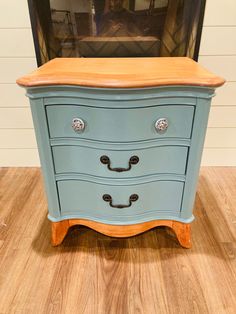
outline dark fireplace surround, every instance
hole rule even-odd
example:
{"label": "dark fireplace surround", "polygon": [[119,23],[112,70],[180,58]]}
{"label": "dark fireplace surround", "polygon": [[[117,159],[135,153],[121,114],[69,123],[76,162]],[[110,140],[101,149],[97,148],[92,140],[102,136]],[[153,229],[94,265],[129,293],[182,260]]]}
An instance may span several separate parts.
{"label": "dark fireplace surround", "polygon": [[162,57],[187,56],[197,61],[198,57],[206,0],[107,0],[28,0],[34,42],[38,66],[56,57]]}

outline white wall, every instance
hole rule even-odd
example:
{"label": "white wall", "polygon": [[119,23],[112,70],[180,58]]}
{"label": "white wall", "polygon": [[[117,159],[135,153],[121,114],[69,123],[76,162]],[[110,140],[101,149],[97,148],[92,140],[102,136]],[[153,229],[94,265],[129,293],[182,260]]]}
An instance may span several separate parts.
{"label": "white wall", "polygon": [[[33,70],[36,66],[35,57],[27,4],[27,0],[1,0],[0,21],[0,132],[0,166],[38,166],[39,162],[31,115],[28,100],[24,95],[24,91],[15,84],[15,79]],[[217,90],[217,96],[213,101],[203,158],[202,165],[236,165],[236,42],[236,0],[207,0],[207,3],[199,62],[217,74],[226,78],[227,82],[225,86]]]}
{"label": "white wall", "polygon": [[207,0],[202,39],[201,43],[199,63],[206,67],[217,74],[222,76],[228,81],[224,86],[216,90],[216,96],[213,100],[213,105],[211,109],[202,163],[204,165],[236,165],[236,76],[236,0]]}
{"label": "white wall", "polygon": [[0,113],[0,166],[30,166],[39,165],[39,161],[29,105],[28,99],[24,95],[24,90],[20,88],[15,84],[15,80],[26,73],[32,71],[36,66],[35,56],[28,11],[27,0],[1,0],[0,21]]}

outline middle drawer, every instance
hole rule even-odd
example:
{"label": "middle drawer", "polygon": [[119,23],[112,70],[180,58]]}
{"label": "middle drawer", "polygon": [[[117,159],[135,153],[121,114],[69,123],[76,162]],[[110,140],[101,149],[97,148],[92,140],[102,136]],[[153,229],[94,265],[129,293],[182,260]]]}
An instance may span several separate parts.
{"label": "middle drawer", "polygon": [[68,145],[64,146],[53,146],[52,151],[54,159],[55,172],[58,174],[63,173],[82,173],[97,176],[114,178],[117,177],[121,178],[141,176],[155,174],[185,174],[186,163],[188,151],[188,147],[182,146],[175,146],[169,145],[152,147],[133,150],[108,150],[82,146],[72,145]]}

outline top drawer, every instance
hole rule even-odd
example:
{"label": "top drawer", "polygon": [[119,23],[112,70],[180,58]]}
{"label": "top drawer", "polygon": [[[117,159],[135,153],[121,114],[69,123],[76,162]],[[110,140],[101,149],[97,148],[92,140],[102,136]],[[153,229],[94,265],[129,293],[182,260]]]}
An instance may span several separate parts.
{"label": "top drawer", "polygon": [[[78,105],[51,105],[46,107],[48,120],[50,137],[52,138],[65,137],[117,142],[124,142],[145,140],[171,137],[174,138],[190,138],[194,112],[194,106],[184,105],[165,105],[141,108],[120,109],[91,107]],[[76,132],[73,128],[72,124],[75,118],[81,119],[84,123],[84,130]],[[157,121],[163,118],[167,119],[168,123],[167,129],[159,132],[155,126]]]}

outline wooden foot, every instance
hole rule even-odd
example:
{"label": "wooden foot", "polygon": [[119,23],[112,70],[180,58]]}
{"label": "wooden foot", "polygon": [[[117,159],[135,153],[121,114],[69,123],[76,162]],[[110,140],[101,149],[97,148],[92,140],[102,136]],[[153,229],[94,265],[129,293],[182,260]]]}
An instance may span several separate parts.
{"label": "wooden foot", "polygon": [[69,220],[62,220],[64,221],[56,222],[52,222],[51,227],[52,234],[51,237],[51,242],[53,246],[57,246],[61,244],[63,241],[67,233],[70,226],[69,224]]}
{"label": "wooden foot", "polygon": [[122,226],[118,225],[110,225],[92,221],[84,219],[70,219],[57,222],[52,222],[52,245],[55,246],[60,245],[64,239],[70,227],[76,225],[83,225],[88,227],[108,236],[121,238],[133,236],[144,232],[158,226],[166,226],[171,228],[175,233],[180,245],[186,248],[191,248],[190,228],[190,224],[187,224],[171,220],[156,220],[138,224]]}
{"label": "wooden foot", "polygon": [[180,223],[182,222],[173,221],[171,227],[175,233],[178,240],[181,246],[185,248],[191,248],[191,229],[190,224]]}

